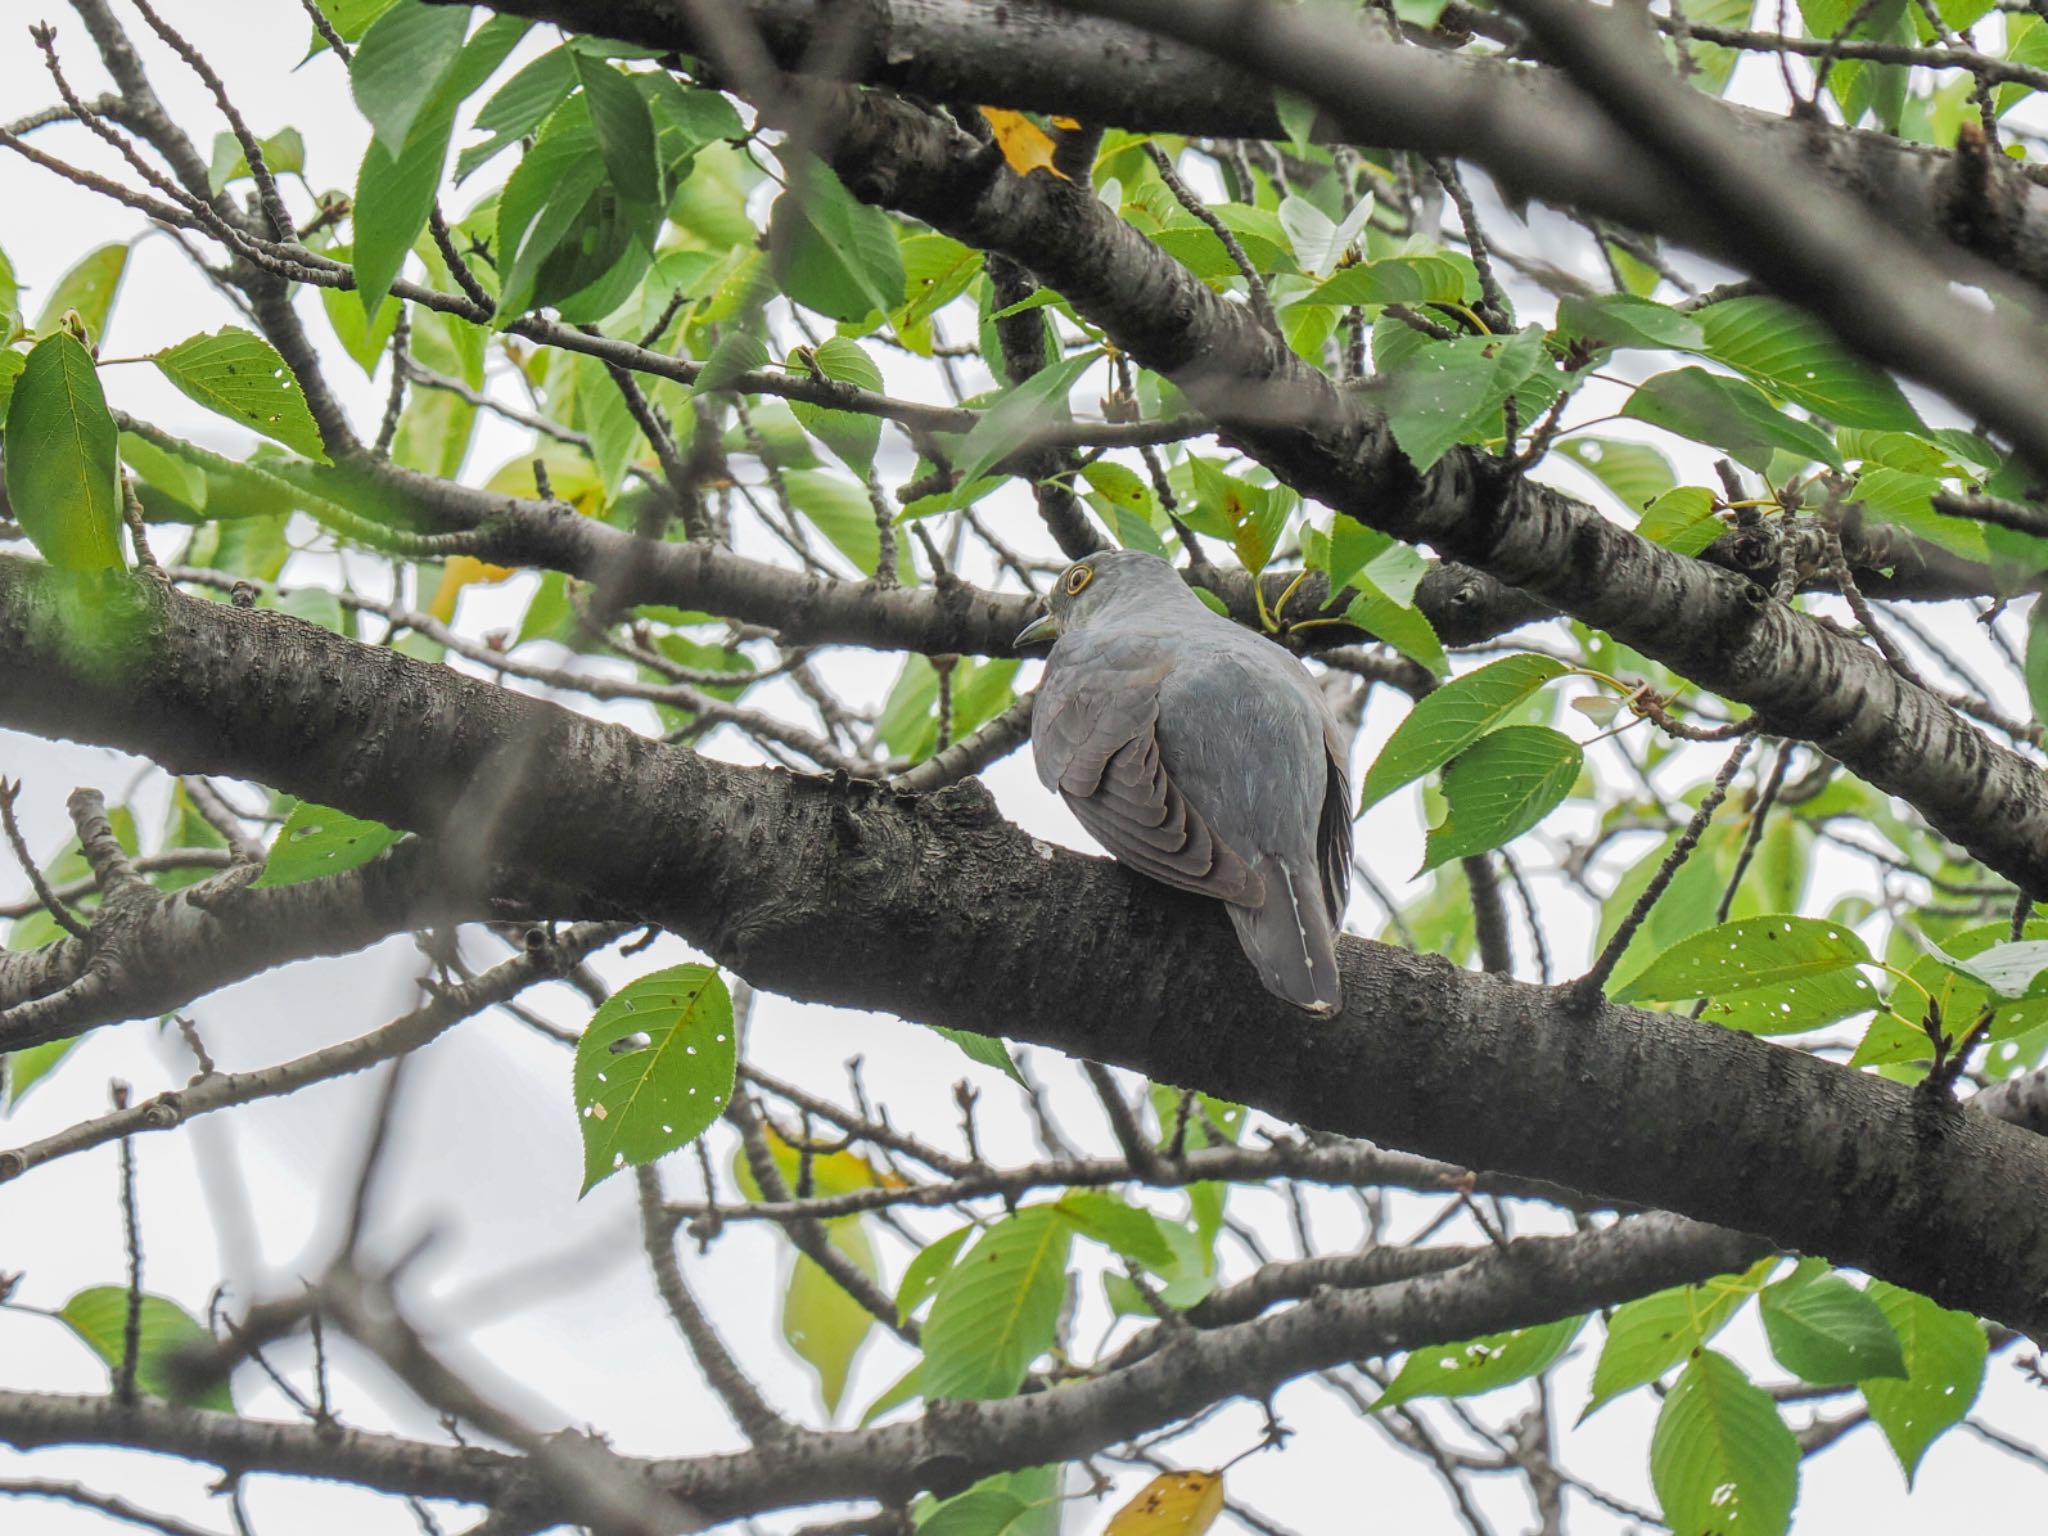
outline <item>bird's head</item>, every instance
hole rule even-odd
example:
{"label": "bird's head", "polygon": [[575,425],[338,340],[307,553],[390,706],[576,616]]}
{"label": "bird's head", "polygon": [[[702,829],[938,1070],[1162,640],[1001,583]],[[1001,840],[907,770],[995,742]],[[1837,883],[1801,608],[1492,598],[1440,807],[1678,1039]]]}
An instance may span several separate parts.
{"label": "bird's head", "polygon": [[1047,600],[1047,612],[1021,631],[1014,642],[1020,648],[1054,639],[1096,617],[1159,598],[1193,600],[1180,575],[1168,561],[1136,549],[1101,551],[1080,559],[1063,571]]}

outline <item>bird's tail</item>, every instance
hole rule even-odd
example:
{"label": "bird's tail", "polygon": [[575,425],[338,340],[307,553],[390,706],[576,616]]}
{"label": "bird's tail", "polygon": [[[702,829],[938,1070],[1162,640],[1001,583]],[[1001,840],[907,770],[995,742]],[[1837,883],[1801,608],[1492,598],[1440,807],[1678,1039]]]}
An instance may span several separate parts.
{"label": "bird's tail", "polygon": [[1322,1016],[1333,1015],[1342,1008],[1342,986],[1337,967],[1334,930],[1317,880],[1299,876],[1275,856],[1265,854],[1254,866],[1264,882],[1265,899],[1259,907],[1225,903],[1242,945],[1269,991],[1298,1007]]}

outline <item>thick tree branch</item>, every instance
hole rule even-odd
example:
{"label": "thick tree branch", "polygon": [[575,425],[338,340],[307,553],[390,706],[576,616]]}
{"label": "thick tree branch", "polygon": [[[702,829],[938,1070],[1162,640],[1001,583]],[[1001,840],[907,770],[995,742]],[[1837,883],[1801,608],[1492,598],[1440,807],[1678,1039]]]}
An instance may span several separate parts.
{"label": "thick tree branch", "polygon": [[790,994],[1012,1037],[1212,1090],[1294,1121],[1473,1167],[1519,1174],[1761,1233],[2029,1330],[2048,1324],[2048,1213],[2031,1194],[2048,1181],[2048,1141],[1868,1076],[1688,1019],[1599,1004],[1580,1012],[1564,992],[1461,971],[1442,960],[1348,939],[1341,953],[1349,1005],[1342,1019],[1312,1028],[1256,987],[1212,903],[1174,893],[1101,861],[1051,851],[1010,826],[972,782],[923,798],[867,783],[724,765],[281,615],[190,600],[149,582],[68,578],[46,567],[0,560],[0,723],[144,752],[170,769],[250,777],[441,839],[444,858],[459,870],[483,843],[497,859],[603,895],[602,911],[660,920],[753,982]]}
{"label": "thick tree branch", "polygon": [[[845,54],[843,78],[941,101],[965,101],[1056,113],[1128,129],[1230,138],[1284,138],[1267,81],[1243,67],[1243,54],[1219,56],[1175,39],[1171,15],[1191,11],[1176,0],[1114,8],[1131,19],[1162,23],[1157,33],[1034,0],[1010,0],[998,9],[969,0],[870,0],[859,47]],[[1320,122],[1318,136],[1472,160],[1511,190],[1716,251],[1726,243],[1682,181],[1663,175],[1656,162],[1558,74],[1521,63],[1397,45],[1379,27],[1345,27],[1326,13],[1290,13],[1287,26],[1308,36],[1346,80],[1343,113]],[[2032,283],[2048,285],[2048,193],[2013,170],[1872,134],[1716,103],[1719,119],[1749,150],[1799,157],[1829,184],[1862,201],[1901,233],[1926,244],[1951,240]],[[495,8],[687,53],[701,52],[695,8],[681,0],[506,0]],[[804,70],[820,17],[831,10],[814,0],[733,0],[732,9],[752,21],[782,68]],[[1234,43],[1242,42],[1242,17],[1233,6],[1215,6]]]}
{"label": "thick tree branch", "polygon": [[[1481,1251],[1450,1269],[1351,1292],[1324,1289],[1284,1312],[1206,1329],[1180,1328],[1133,1364],[1093,1380],[997,1402],[940,1402],[911,1422],[848,1432],[792,1431],[751,1452],[671,1460],[606,1459],[616,1476],[636,1475],[700,1515],[716,1519],[828,1500],[861,1497],[900,1502],[923,1490],[952,1494],[987,1472],[1082,1456],[1221,1400],[1264,1395],[1291,1378],[1332,1363],[1579,1314],[1597,1306],[1743,1267],[1757,1255],[1754,1241],[1661,1214],[1570,1237],[1526,1239]],[[104,1398],[0,1392],[0,1441],[24,1448],[77,1443],[146,1448],[222,1466],[336,1478],[394,1492],[498,1505],[516,1499],[523,1516],[545,1516],[566,1497],[559,1488],[536,1487],[528,1459],[473,1448],[433,1446],[322,1426],[269,1423],[187,1408],[149,1404],[123,1410]]]}

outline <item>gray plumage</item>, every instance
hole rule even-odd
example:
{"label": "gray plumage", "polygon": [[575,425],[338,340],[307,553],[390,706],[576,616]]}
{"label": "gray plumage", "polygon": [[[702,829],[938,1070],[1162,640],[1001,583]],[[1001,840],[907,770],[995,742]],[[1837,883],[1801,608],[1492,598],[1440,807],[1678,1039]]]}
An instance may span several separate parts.
{"label": "gray plumage", "polygon": [[1335,1013],[1343,1002],[1334,944],[1348,894],[1352,842],[1344,741],[1313,679],[1283,647],[1208,610],[1165,560],[1133,550],[1090,555],[1064,572],[1044,617],[1018,637],[1021,644],[1058,632],[1033,712],[1032,741],[1038,777],[1065,800],[1085,829],[1122,863],[1164,883],[1222,900],[1247,954],[1269,991],[1315,1014]]}

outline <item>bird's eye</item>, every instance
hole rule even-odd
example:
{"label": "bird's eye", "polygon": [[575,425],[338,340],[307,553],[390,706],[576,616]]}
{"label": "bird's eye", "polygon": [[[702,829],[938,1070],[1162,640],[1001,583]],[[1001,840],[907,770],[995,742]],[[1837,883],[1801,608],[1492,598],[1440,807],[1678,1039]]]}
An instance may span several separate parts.
{"label": "bird's eye", "polygon": [[1078,564],[1070,568],[1065,578],[1064,587],[1068,595],[1078,595],[1092,580],[1093,571],[1091,567]]}

